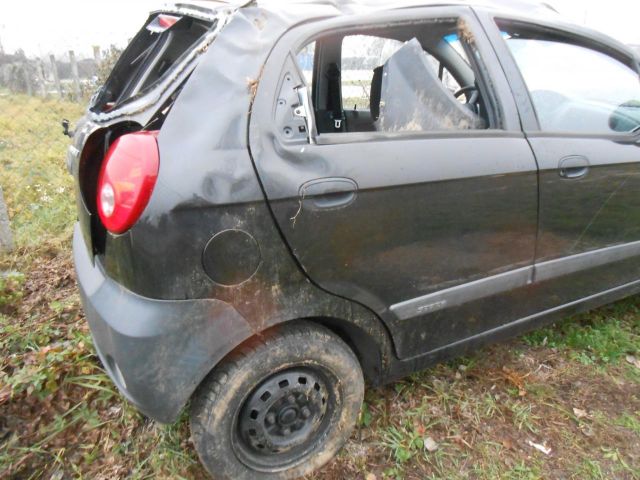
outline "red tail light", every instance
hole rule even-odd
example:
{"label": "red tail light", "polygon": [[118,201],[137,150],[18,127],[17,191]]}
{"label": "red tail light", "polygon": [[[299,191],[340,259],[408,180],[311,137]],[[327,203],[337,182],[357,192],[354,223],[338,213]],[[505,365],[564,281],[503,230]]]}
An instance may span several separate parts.
{"label": "red tail light", "polygon": [[164,28],[167,29],[173,26],[180,18],[180,17],[173,16],[169,15],[159,15],[158,17],[159,25]]}
{"label": "red tail light", "polygon": [[159,153],[156,139],[159,132],[138,132],[124,135],[118,138],[111,146],[102,165],[98,182],[97,203],[99,216],[106,229],[112,233],[119,234],[123,233],[133,226],[140,216],[147,205],[155,185],[159,167]]}
{"label": "red tail light", "polygon": [[169,29],[179,21],[182,17],[164,14],[160,14],[151,21],[146,27],[146,29],[154,33],[162,33]]}

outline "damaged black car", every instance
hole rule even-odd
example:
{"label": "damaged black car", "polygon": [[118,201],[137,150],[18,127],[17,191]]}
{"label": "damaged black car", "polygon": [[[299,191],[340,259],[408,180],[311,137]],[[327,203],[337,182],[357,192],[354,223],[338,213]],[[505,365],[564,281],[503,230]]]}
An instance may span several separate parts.
{"label": "damaged black car", "polygon": [[73,245],[78,284],[98,356],[123,395],[150,418],[171,423],[189,403],[193,443],[206,469],[218,479],[299,478],[326,464],[346,442],[358,418],[365,387],[385,384],[434,363],[640,291],[640,64],[633,51],[604,35],[567,23],[545,5],[491,0],[480,4],[422,1],[384,5],[379,2],[186,2],[151,13],[78,123],[66,162],[75,179],[78,216]]}

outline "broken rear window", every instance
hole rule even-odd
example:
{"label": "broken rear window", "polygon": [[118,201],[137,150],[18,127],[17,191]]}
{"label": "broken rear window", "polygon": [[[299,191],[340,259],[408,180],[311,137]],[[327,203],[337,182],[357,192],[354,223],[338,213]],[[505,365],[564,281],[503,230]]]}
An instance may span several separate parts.
{"label": "broken rear window", "polygon": [[109,78],[96,97],[92,110],[98,112],[106,112],[112,110],[127,100],[151,89],[169,74],[173,66],[179,63],[203,38],[208,31],[215,27],[215,22],[184,16],[160,13],[152,16],[146,24],[135,37],[119,59]]}

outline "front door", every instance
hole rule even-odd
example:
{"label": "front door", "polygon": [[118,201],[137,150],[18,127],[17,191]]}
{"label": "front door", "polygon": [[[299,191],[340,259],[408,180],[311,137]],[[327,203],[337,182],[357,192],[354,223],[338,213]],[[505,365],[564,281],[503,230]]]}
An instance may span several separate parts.
{"label": "front door", "polygon": [[554,308],[640,280],[640,113],[640,81],[637,62],[627,52],[595,42],[573,32],[564,32],[551,27],[503,19],[497,22],[501,37],[497,41],[506,45],[514,60],[512,86],[524,92],[519,98],[529,100],[531,107],[525,104],[523,115],[531,112],[526,133],[540,167],[540,219],[535,281],[542,292],[540,309]]}
{"label": "front door", "polygon": [[[492,51],[467,7],[433,7],[389,13],[377,23],[351,17],[327,34],[319,32],[312,42],[301,44],[298,57],[306,72],[289,64],[281,75],[280,89],[270,109],[256,107],[251,126],[264,134],[252,136],[252,154],[277,222],[296,259],[312,281],[329,292],[360,302],[380,315],[392,331],[399,357],[406,358],[438,349],[520,318],[525,313],[514,295],[532,280],[538,207],[537,164],[522,133],[512,96]],[[305,78],[315,112],[307,112],[307,124],[300,123],[303,105],[292,109],[294,91]],[[270,121],[274,129],[263,133]]]}

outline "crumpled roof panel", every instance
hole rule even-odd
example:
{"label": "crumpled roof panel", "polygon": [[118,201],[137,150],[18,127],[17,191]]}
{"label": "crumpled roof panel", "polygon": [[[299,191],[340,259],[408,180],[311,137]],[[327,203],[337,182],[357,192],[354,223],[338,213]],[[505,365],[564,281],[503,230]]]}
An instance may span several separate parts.
{"label": "crumpled roof panel", "polygon": [[320,17],[355,14],[364,14],[372,12],[422,6],[447,5],[456,5],[479,6],[498,9],[505,11],[524,13],[531,15],[558,16],[557,12],[545,2],[530,0],[427,0],[396,0],[392,2],[384,0],[252,0],[185,0],[185,1],[168,3],[168,8],[176,8],[187,9],[192,7],[197,9],[215,11],[221,9],[236,9],[250,6],[257,7],[276,12],[287,12],[290,16],[302,19],[309,19]]}

